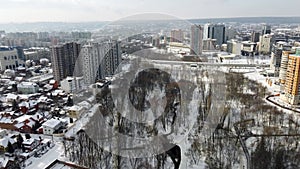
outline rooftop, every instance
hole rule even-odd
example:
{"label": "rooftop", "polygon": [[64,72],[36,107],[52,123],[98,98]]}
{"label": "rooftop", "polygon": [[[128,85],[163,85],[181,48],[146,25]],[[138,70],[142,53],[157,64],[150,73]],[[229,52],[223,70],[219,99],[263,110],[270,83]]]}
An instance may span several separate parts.
{"label": "rooftop", "polygon": [[56,119],[51,119],[42,124],[42,126],[49,127],[50,128],[54,128],[58,126],[59,124],[60,126],[61,121]]}
{"label": "rooftop", "polygon": [[36,140],[33,138],[29,138],[31,139],[25,139],[23,142],[24,145],[30,145]]}
{"label": "rooftop", "polygon": [[38,84],[31,82],[21,82],[18,86],[20,85],[21,87],[21,85],[24,86],[33,86]]}

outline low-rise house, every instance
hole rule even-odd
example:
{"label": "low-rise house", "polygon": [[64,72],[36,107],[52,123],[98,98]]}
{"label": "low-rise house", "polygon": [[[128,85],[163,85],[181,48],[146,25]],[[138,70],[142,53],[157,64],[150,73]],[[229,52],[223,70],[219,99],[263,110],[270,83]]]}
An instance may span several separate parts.
{"label": "low-rise house", "polygon": [[34,131],[34,127],[36,124],[36,122],[35,121],[31,119],[28,119],[23,122],[19,123],[15,125],[18,131],[22,133],[33,133]]}
{"label": "low-rise house", "polygon": [[17,101],[18,102],[20,97],[17,95],[10,93],[8,94],[7,94],[6,98],[6,102],[12,103],[13,101]]}
{"label": "low-rise house", "polygon": [[60,120],[56,119],[51,119],[42,124],[43,130],[43,134],[46,134],[51,135],[61,127],[63,126],[63,124]]}
{"label": "low-rise house", "polygon": [[23,144],[25,149],[31,151],[35,149],[40,143],[40,141],[33,138],[29,138],[31,139],[24,139],[23,143],[21,144]]}
{"label": "low-rise house", "polygon": [[24,115],[15,119],[16,122],[17,120],[17,124],[15,126],[19,132],[26,133],[32,133],[36,132],[36,130],[40,125],[40,124],[44,122],[44,119],[42,115],[38,113],[34,114],[36,115]]}
{"label": "low-rise house", "polygon": [[26,102],[24,101],[19,104],[19,107],[22,113],[26,114],[30,112],[31,113],[33,113],[37,111],[38,109],[38,102],[34,100],[31,100]]}
{"label": "low-rise house", "polygon": [[31,94],[38,93],[39,91],[39,87],[36,83],[28,82],[23,82],[19,84],[18,83],[17,88],[18,92],[22,94]]}
{"label": "low-rise house", "polygon": [[66,108],[67,110],[67,114],[68,112],[69,117],[74,118],[79,118],[82,113],[83,113],[84,109],[83,107],[76,105]]}
{"label": "low-rise house", "polygon": [[8,136],[6,136],[0,139],[0,152],[6,152],[8,147],[9,141],[13,147],[14,148],[16,148],[17,147],[16,140]]}

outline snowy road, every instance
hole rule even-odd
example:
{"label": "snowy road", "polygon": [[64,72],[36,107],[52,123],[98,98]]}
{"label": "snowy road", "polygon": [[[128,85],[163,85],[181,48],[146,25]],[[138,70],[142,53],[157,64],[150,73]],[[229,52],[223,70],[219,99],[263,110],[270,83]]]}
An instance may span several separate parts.
{"label": "snowy road", "polygon": [[65,154],[64,153],[63,147],[62,143],[56,143],[54,147],[50,149],[49,150],[46,154],[43,155],[39,158],[33,157],[33,156],[28,159],[27,162],[27,163],[31,161],[32,161],[32,164],[26,167],[25,169],[40,169],[45,168],[50,164],[57,159],[61,159],[61,155]]}

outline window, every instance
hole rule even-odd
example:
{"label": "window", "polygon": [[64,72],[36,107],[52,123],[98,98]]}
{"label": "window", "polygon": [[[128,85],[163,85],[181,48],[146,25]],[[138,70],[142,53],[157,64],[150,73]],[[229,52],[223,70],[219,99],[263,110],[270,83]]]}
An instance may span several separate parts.
{"label": "window", "polygon": [[7,60],[7,58],[8,57],[4,56],[4,60]]}
{"label": "window", "polygon": [[15,56],[14,56],[16,60],[17,58],[16,54]]}

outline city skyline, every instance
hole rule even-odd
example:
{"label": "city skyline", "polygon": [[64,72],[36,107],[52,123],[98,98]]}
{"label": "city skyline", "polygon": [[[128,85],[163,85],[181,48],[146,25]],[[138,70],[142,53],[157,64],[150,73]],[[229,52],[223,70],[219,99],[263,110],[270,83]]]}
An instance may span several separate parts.
{"label": "city skyline", "polygon": [[202,0],[198,1],[194,0],[182,1],[176,0],[171,2],[166,0],[162,2],[157,0],[147,1],[129,0],[125,2],[120,0],[106,1],[86,0],[88,1],[78,0],[66,0],[62,1],[56,0],[6,0],[4,5],[0,6],[0,23],[18,22],[79,22],[102,21],[111,21],[120,19],[125,17],[142,13],[160,13],[184,19],[213,18],[249,17],[260,17],[273,16],[277,17],[294,16],[300,16],[297,9],[300,4],[300,2],[295,0],[291,0],[288,2],[289,10],[284,10],[283,8],[282,1],[276,0],[270,1],[272,0],[260,1],[256,0],[252,1],[224,0]]}

